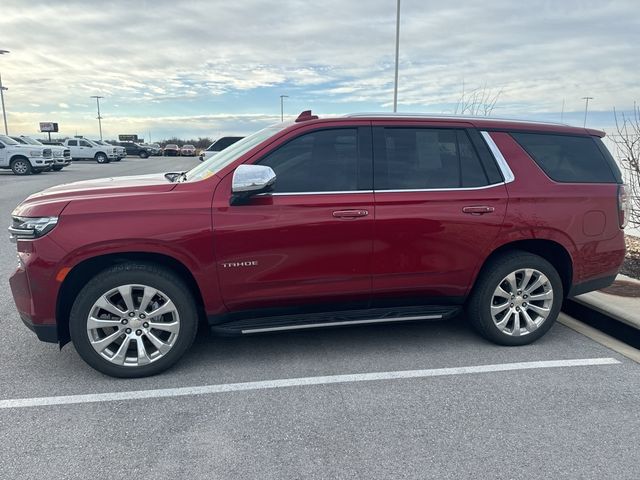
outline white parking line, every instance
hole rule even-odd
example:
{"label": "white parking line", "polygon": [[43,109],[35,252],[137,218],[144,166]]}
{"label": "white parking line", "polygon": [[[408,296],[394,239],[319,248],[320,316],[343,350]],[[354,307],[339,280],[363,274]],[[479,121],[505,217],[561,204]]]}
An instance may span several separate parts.
{"label": "white parking line", "polygon": [[301,386],[372,381],[472,374],[521,370],[568,367],[607,365],[622,363],[613,358],[588,358],[580,359],[524,362],[434,369],[399,371],[308,377],[213,385],[160,389],[63,396],[40,397],[0,400],[0,409],[4,409],[88,403],[200,395],[239,391],[257,390]]}

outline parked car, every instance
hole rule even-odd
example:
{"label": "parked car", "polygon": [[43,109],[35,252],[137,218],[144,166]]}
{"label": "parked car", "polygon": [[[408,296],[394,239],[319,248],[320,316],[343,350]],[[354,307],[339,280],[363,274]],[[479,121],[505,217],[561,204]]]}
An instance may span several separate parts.
{"label": "parked car", "polygon": [[20,263],[9,281],[20,316],[42,341],[66,343],[70,338],[81,357],[96,370],[118,377],[138,377],[158,373],[176,362],[193,343],[199,320],[207,321],[213,331],[226,334],[244,334],[377,323],[448,319],[465,309],[470,322],[482,336],[500,345],[526,345],[538,339],[553,326],[564,298],[611,285],[625,257],[623,229],[627,220],[628,197],[618,168],[601,140],[605,132],[561,125],[488,119],[389,115],[354,115],[323,120],[304,111],[295,122],[274,125],[247,137],[188,172],[92,180],[53,187],[29,197],[13,211],[10,233],[17,246]]}
{"label": "parked car", "polygon": [[163,152],[164,156],[179,156],[180,154],[180,148],[175,144],[168,144],[164,146]]}
{"label": "parked car", "polygon": [[32,145],[51,149],[54,162],[51,168],[54,171],[61,171],[64,167],[69,165],[71,162],[70,150],[62,146],[53,146],[45,145],[39,141],[30,137],[22,135],[24,136],[11,136],[12,139],[24,145]]}
{"label": "parked car", "polygon": [[105,141],[101,140],[92,140],[92,142],[98,145],[106,147],[114,147],[115,149],[116,156],[115,161],[120,161],[127,156],[127,153],[125,148],[118,145],[114,145]]}
{"label": "parked car", "polygon": [[22,144],[10,137],[5,135],[0,135],[0,169],[11,169],[15,175],[27,175],[32,173],[36,174],[51,169],[54,164],[51,148],[47,147],[37,146]]}
{"label": "parked car", "polygon": [[127,155],[139,156],[141,158],[148,158],[150,155],[150,151],[145,147],[137,143],[133,142],[120,142],[116,145],[118,145],[125,148]]}
{"label": "parked car", "polygon": [[110,145],[109,146],[99,145],[85,138],[71,138],[64,141],[64,145],[70,149],[72,160],[95,159],[96,162],[102,164],[118,160],[118,156],[115,147]]}
{"label": "parked car", "polygon": [[245,137],[233,136],[228,136],[226,137],[222,137],[213,143],[204,151],[200,155],[200,160],[204,161],[218,153],[226,148]]}
{"label": "parked car", "polygon": [[186,144],[180,148],[180,155],[183,156],[196,156],[196,149],[194,145]]}
{"label": "parked car", "polygon": [[155,156],[162,155],[162,148],[159,144],[155,143],[153,144],[142,144],[143,147],[146,148],[151,156]]}

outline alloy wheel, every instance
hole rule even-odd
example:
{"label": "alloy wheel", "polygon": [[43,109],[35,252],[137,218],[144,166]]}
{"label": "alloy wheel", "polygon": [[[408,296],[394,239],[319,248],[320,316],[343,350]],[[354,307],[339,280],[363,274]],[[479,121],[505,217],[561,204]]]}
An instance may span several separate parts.
{"label": "alloy wheel", "polygon": [[137,367],[154,362],[165,356],[175,344],[180,330],[180,318],[174,302],[163,292],[150,286],[129,283],[110,290],[102,295],[94,302],[86,321],[86,328],[90,343],[96,352],[111,363],[122,366]]}
{"label": "alloy wheel", "polygon": [[502,279],[494,291],[491,302],[491,314],[494,324],[502,333],[512,336],[522,336],[533,332],[539,328],[549,315],[553,306],[554,292],[550,280],[541,272],[535,269],[523,268],[512,272]]}

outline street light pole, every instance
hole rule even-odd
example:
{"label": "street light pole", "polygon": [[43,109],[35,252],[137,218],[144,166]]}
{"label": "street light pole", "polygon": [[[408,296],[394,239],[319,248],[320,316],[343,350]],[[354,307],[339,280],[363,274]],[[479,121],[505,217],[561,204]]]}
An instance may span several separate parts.
{"label": "street light pole", "polygon": [[588,108],[589,100],[591,100],[595,98],[593,97],[586,96],[581,98],[585,100],[585,107],[584,122],[583,127],[586,127],[586,123],[587,117]]}
{"label": "street light pole", "polygon": [[[8,129],[6,113],[5,105],[4,100],[4,91],[8,89],[2,85],[2,80],[0,74],[0,97],[2,108],[5,134],[8,135]],[[7,50],[4,50],[0,49],[0,55],[11,53]]]}
{"label": "street light pole", "polygon": [[397,0],[397,7],[396,30],[395,58],[395,76],[394,89],[393,112],[396,113],[397,111],[398,82],[399,60],[399,55],[400,21],[400,0]]}
{"label": "street light pole", "polygon": [[281,122],[283,122],[283,115],[284,111],[283,107],[284,103],[284,98],[289,98],[288,95],[280,95],[281,111]]}
{"label": "street light pole", "polygon": [[99,99],[103,98],[105,97],[99,96],[92,96],[89,98],[94,98],[96,99],[97,107],[97,111],[98,115],[97,118],[99,122],[100,139],[102,142],[103,138],[101,124],[101,120],[102,118],[100,112],[100,108]]}

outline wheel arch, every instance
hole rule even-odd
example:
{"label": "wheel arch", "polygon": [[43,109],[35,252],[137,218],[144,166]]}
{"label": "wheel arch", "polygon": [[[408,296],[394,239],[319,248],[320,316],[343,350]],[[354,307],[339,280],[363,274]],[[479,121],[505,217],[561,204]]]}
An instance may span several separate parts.
{"label": "wheel arch", "polygon": [[143,262],[161,266],[175,273],[185,282],[195,299],[200,321],[206,318],[202,293],[198,284],[190,270],[180,261],[170,256],[158,253],[140,252],[117,252],[93,257],[84,260],[73,267],[66,276],[58,292],[56,304],[56,321],[58,328],[58,339],[61,347],[70,341],[69,324],[69,315],[75,298],[85,284],[94,276],[101,271],[111,266],[128,262]]}
{"label": "wheel arch", "polygon": [[506,252],[515,250],[524,251],[542,257],[554,266],[561,278],[565,295],[570,291],[573,282],[574,274],[574,264],[571,256],[568,250],[561,244],[553,240],[545,239],[522,239],[503,244],[493,250],[487,257],[478,271],[474,280],[474,286],[491,260]]}

